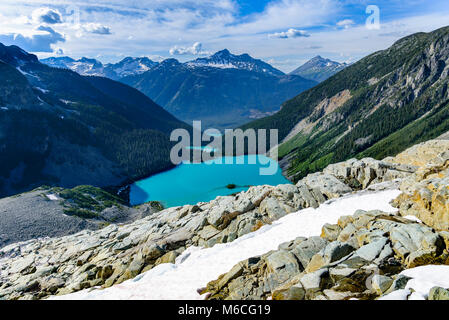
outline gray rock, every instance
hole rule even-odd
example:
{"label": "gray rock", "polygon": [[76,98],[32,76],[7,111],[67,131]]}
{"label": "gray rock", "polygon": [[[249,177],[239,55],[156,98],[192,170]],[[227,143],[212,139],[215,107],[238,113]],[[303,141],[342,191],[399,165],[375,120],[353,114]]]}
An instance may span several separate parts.
{"label": "gray rock", "polygon": [[392,278],[381,275],[374,275],[371,284],[373,289],[379,296],[385,293],[391,287],[393,283],[393,279],[390,279]]}
{"label": "gray rock", "polygon": [[449,300],[449,290],[439,287],[433,287],[430,291],[429,293],[428,300]]}

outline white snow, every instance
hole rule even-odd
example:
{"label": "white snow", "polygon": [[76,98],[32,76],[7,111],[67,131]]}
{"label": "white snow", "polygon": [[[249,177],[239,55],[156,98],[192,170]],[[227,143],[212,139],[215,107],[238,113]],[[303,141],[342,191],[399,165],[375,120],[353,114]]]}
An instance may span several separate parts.
{"label": "white snow", "polygon": [[222,69],[238,69],[238,67],[230,63],[204,63],[193,62],[186,64],[190,67],[208,67]]}
{"label": "white snow", "polygon": [[51,92],[49,90],[43,89],[39,87],[35,87],[35,88],[45,94]]}
{"label": "white snow", "polygon": [[422,221],[418,218],[415,216],[410,215],[408,216],[403,217],[406,218],[406,219],[420,223],[422,223]]}
{"label": "white snow", "polygon": [[15,68],[22,74],[26,76],[34,77],[35,78],[39,80],[41,79],[37,76],[33,74],[29,73],[28,73],[24,71],[23,71],[19,66]]}
{"label": "white snow", "polygon": [[120,299],[126,300],[143,299],[201,299],[202,297],[197,293],[197,289],[205,287],[209,281],[215,280],[222,274],[227,272],[237,263],[248,258],[264,254],[272,250],[276,250],[280,244],[301,237],[319,236],[323,225],[327,223],[335,224],[341,215],[350,215],[359,210],[381,210],[387,212],[396,212],[394,208],[390,206],[389,202],[401,193],[397,190],[390,190],[376,193],[361,193],[329,201],[317,209],[309,208],[288,215],[268,226],[263,227],[257,231],[246,235],[230,243],[217,245],[206,249],[195,247],[188,248],[182,255],[178,257],[175,264],[162,264],[136,278],[104,290],[90,289],[64,296],[53,297],[53,299],[91,299],[95,300]]}
{"label": "white snow", "polygon": [[382,300],[407,300],[407,296],[409,300],[426,300],[431,289],[436,286],[444,288],[449,288],[449,266],[445,265],[429,265],[406,270],[400,273],[403,275],[412,278],[407,284],[405,289],[396,291],[379,299]]}
{"label": "white snow", "polygon": [[68,100],[60,99],[61,102],[67,105],[75,103],[73,102]]}
{"label": "white snow", "polygon": [[49,194],[47,195],[46,195],[49,200],[53,201],[57,201],[60,199],[54,194]]}
{"label": "white snow", "polygon": [[10,110],[6,107],[1,107],[0,109],[3,110]]}

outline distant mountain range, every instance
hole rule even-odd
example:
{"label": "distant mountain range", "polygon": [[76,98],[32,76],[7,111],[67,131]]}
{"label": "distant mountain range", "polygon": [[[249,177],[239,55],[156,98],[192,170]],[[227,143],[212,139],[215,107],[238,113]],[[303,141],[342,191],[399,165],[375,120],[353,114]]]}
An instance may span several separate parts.
{"label": "distant mountain range", "polygon": [[293,75],[286,75],[263,61],[251,58],[248,54],[234,55],[227,50],[223,50],[207,58],[202,58],[186,63],[181,63],[173,59],[164,61],[143,74],[125,77],[121,81],[138,89],[144,93],[177,117],[185,121],[202,120],[205,127],[226,128],[232,128],[238,126],[254,119],[269,115],[279,110],[282,102],[316,85],[316,82]]}
{"label": "distant mountain range", "polygon": [[379,159],[396,154],[415,144],[438,137],[449,130],[449,26],[430,33],[418,33],[401,39],[388,49],[374,53],[343,70],[327,80],[283,104],[281,111],[272,116],[249,123],[242,128],[279,128],[279,137],[283,142],[278,148],[282,166],[286,174],[293,180],[297,180],[311,172],[318,171],[330,164],[355,157],[359,158],[368,157]]}
{"label": "distant mountain range", "polygon": [[316,85],[315,81],[306,79],[297,75],[288,75],[261,60],[255,59],[247,54],[234,55],[225,49],[209,57],[182,63],[175,59],[170,59],[157,63],[145,58],[127,58],[116,64],[103,65],[100,61],[84,58],[76,61],[66,57],[44,59],[42,62],[54,67],[67,68],[84,75],[92,75],[108,77],[112,79],[116,79],[141,91],[168,111],[183,121],[202,120],[205,127],[214,127],[219,129],[236,127],[252,120],[266,116],[278,111],[283,102]]}
{"label": "distant mountain range", "polygon": [[122,83],[101,77],[86,77],[67,69],[53,68],[39,62],[36,56],[30,54],[15,46],[0,46],[0,197],[26,191],[44,184],[68,187],[85,184],[100,186],[118,185],[128,180],[136,179],[172,167],[169,155],[172,144],[169,140],[169,133],[176,128],[190,128],[184,124],[137,90]]}
{"label": "distant mountain range", "polygon": [[296,75],[301,76],[307,79],[312,80],[319,82],[322,82],[349,66],[349,64],[336,62],[329,59],[322,58],[321,56],[316,56],[289,74],[292,75]]}
{"label": "distant mountain range", "polygon": [[42,59],[41,62],[53,67],[69,69],[78,73],[81,75],[89,76],[100,76],[109,78],[114,80],[118,80],[124,77],[144,73],[159,63],[153,61],[146,57],[142,57],[136,58],[128,57],[115,64],[104,64],[95,59],[83,58],[76,60],[69,57],[50,57],[52,58]]}

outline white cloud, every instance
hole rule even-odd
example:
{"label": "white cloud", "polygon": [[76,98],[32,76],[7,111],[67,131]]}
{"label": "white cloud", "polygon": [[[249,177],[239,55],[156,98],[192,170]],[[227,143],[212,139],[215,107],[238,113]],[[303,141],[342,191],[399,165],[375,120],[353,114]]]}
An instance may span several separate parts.
{"label": "white cloud", "polygon": [[209,54],[209,52],[203,51],[201,42],[197,42],[192,45],[193,46],[188,47],[184,47],[176,46],[172,47],[169,51],[170,55],[205,55]]}
{"label": "white cloud", "polygon": [[269,35],[269,37],[274,38],[284,39],[293,38],[306,37],[310,37],[310,34],[303,30],[299,30],[291,28],[288,31],[284,32],[274,33]]}
{"label": "white cloud", "polygon": [[[75,0],[0,0],[0,34],[9,35],[18,34],[26,38],[33,38],[36,33],[35,27],[44,23],[37,24],[31,20],[33,11],[42,7],[48,7],[61,12],[63,23],[51,25],[54,30],[65,38],[64,44],[51,44],[50,48],[61,47],[67,55],[77,58],[84,56],[94,57],[101,52],[104,62],[115,62],[118,56],[148,56],[155,55],[167,58],[172,54],[177,54],[179,59],[185,61],[191,58],[189,55],[198,53],[205,54],[204,47],[213,52],[226,48],[235,54],[248,53],[257,58],[266,60],[275,59],[284,71],[290,71],[297,67],[300,62],[319,54],[324,57],[339,61],[341,52],[357,59],[375,51],[386,48],[401,37],[419,31],[429,31],[447,25],[448,6],[440,5],[435,13],[410,13],[410,17],[391,20],[382,19],[382,30],[367,30],[361,22],[366,15],[363,7],[360,13],[354,13],[353,7],[344,5],[350,3],[361,3],[354,0],[270,0],[262,11],[242,17],[238,0]],[[104,26],[103,35],[109,27],[110,35],[100,37],[81,27],[90,23]],[[80,8],[80,23],[71,23],[67,8],[74,4]],[[311,37],[302,37],[300,41],[293,41],[292,37],[302,34],[288,31],[290,29],[301,31],[306,30],[311,33]],[[199,50],[190,45],[197,42],[204,46]],[[279,38],[290,37],[290,40],[279,41]],[[90,27],[91,31],[101,29]]]}
{"label": "white cloud", "polygon": [[355,25],[355,22],[353,20],[349,19],[346,19],[342,20],[338,22],[337,21],[337,26],[346,28],[346,29],[353,25]]}
{"label": "white cloud", "polygon": [[52,44],[53,45],[57,43],[65,41],[65,36],[55,31],[50,27],[40,26],[35,29],[35,34],[31,35],[15,34],[8,34],[0,35],[0,42],[7,44],[14,44],[18,46],[27,51],[36,52],[53,52]]}
{"label": "white cloud", "polygon": [[110,35],[111,33],[110,28],[106,26],[102,25],[98,23],[88,23],[81,26],[81,27],[84,31],[95,34],[106,35]]}
{"label": "white cloud", "polygon": [[45,7],[43,8],[39,8],[33,11],[32,14],[32,21],[39,23],[54,24],[58,24],[62,23],[62,17],[61,13],[57,10],[48,8],[49,7]]}

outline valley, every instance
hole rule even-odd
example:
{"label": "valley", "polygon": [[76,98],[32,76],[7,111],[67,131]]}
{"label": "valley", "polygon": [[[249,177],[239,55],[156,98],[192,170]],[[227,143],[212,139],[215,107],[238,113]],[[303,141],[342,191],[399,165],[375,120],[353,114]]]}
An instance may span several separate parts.
{"label": "valley", "polygon": [[[367,55],[354,63],[337,62],[317,55],[289,74],[248,54],[234,54],[226,49],[210,54],[198,41],[191,47],[173,46],[168,53],[186,57],[152,60],[146,56],[121,58],[119,62],[105,64],[94,58],[73,58],[59,54],[41,59],[17,46],[0,44],[0,300],[274,300],[449,300],[449,26],[429,32],[420,32],[405,36],[384,49]],[[228,129],[267,130],[266,141],[242,138],[243,146],[206,143]],[[262,36],[268,41],[316,41],[307,31],[292,29]],[[239,150],[245,150],[232,157],[222,157],[198,163],[186,161],[183,151],[191,153]],[[334,28],[347,35],[353,20],[344,20]],[[220,131],[205,136],[194,121],[201,120],[202,129],[215,128]],[[260,151],[268,140],[269,152],[249,152],[252,141]],[[279,144],[273,147],[271,129],[279,134]],[[96,30],[107,37],[116,34],[105,27]],[[275,169],[270,176],[262,174],[267,167]]]}

